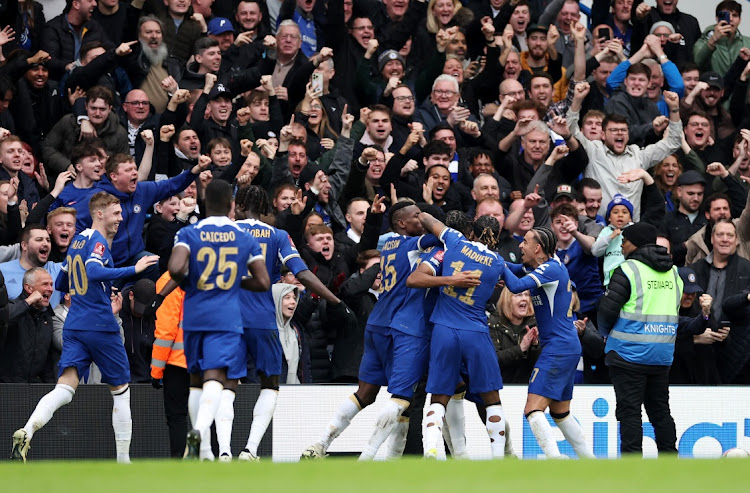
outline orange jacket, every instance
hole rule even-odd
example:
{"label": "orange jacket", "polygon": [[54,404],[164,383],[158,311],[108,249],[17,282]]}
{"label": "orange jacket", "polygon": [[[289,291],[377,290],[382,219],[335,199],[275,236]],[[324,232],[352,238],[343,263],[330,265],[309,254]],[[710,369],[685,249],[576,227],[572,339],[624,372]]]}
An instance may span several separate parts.
{"label": "orange jacket", "polygon": [[[161,379],[164,373],[164,369],[167,364],[184,368],[187,367],[184,353],[183,332],[182,327],[184,290],[177,288],[166,297],[156,313],[157,317],[155,331],[155,339],[153,344],[151,366],[151,376],[156,379]],[[167,271],[159,279],[156,284],[157,294],[171,278]]]}

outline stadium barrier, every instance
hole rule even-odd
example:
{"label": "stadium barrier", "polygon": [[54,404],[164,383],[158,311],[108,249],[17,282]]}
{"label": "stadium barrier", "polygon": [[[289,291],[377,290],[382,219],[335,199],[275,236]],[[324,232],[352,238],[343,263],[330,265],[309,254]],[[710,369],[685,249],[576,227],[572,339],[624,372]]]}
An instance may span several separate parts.
{"label": "stadium barrier", "polygon": [[[750,388],[737,386],[711,387],[673,386],[670,390],[670,402],[676,425],[680,457],[717,458],[726,450],[736,447],[750,449]],[[115,455],[111,418],[112,400],[107,387],[102,385],[81,385],[72,403],[60,409],[47,426],[33,438],[30,460],[53,459],[112,459]],[[281,462],[296,461],[305,448],[317,440],[341,401],[357,389],[352,385],[299,385],[281,387],[274,419],[260,446],[260,455]],[[595,456],[602,458],[616,458],[619,454],[618,426],[615,417],[615,396],[611,386],[577,386],[571,411],[580,422],[587,437],[593,444]],[[161,392],[146,385],[131,385],[131,406],[134,424],[131,455],[134,459],[148,457],[168,457],[168,436]],[[11,434],[25,423],[39,400],[53,385],[0,384],[0,441],[5,437],[9,452]],[[527,388],[523,386],[510,386],[500,391],[505,413],[511,427],[511,436],[517,455],[526,459],[537,458],[542,454],[523,416]],[[361,451],[370,435],[376,417],[388,395],[383,389],[375,403],[359,414],[348,428],[332,445],[328,452],[334,454],[357,454]],[[252,409],[259,394],[259,385],[241,385],[236,398],[232,449],[235,457],[244,446],[252,419]],[[473,403],[465,402],[467,445],[470,456],[475,459],[489,459],[490,451],[486,432]],[[644,453],[648,458],[657,455],[652,430],[644,410]],[[576,455],[549,417],[562,452],[572,457]]]}
{"label": "stadium barrier", "polygon": [[[71,403],[57,411],[50,422],[32,438],[29,460],[58,459],[115,459],[115,448],[111,417],[112,413],[112,398],[106,385],[80,385]],[[131,407],[133,422],[133,436],[131,444],[131,455],[132,459],[145,458],[167,458],[169,454],[169,437],[164,412],[162,391],[145,384],[131,384]],[[0,451],[0,460],[9,460],[12,433],[25,424],[40,398],[52,389],[55,385],[39,384],[0,384]],[[236,397],[234,428],[232,438],[232,449],[235,456],[244,448],[249,432],[252,419],[252,410],[260,392],[259,385],[241,385]],[[271,456],[271,430],[272,424],[259,447],[259,456]]]}
{"label": "stadium barrier", "polygon": [[[731,386],[717,387],[672,386],[670,390],[670,403],[677,430],[679,455],[683,457],[709,458],[718,457],[726,450],[736,447],[750,449],[750,388]],[[296,461],[306,447],[317,440],[341,401],[356,390],[356,386],[289,386],[281,389],[274,419],[273,438],[273,457],[275,461]],[[595,455],[600,458],[616,458],[619,454],[618,424],[615,417],[615,395],[612,386],[576,386],[571,411],[581,424],[587,439],[592,442]],[[508,386],[500,392],[506,417],[511,427],[511,436],[516,454],[526,460],[544,456],[523,416],[527,392],[526,386]],[[382,390],[377,401],[359,414],[348,428],[330,447],[329,452],[335,454],[360,453],[369,438],[376,417],[389,394]],[[473,403],[465,402],[467,448],[472,459],[489,459],[491,455],[487,433]],[[651,425],[644,411],[644,456],[653,458],[657,453]],[[575,457],[572,447],[566,442],[551,418],[547,415],[557,437],[561,453]],[[385,450],[381,446],[380,459]]]}

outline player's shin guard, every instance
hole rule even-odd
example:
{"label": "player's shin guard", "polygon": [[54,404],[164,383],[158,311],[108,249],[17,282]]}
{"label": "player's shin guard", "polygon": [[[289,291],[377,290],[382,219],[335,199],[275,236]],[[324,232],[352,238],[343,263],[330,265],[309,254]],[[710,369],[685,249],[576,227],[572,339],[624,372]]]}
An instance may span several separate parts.
{"label": "player's shin guard", "polygon": [[215,380],[209,380],[203,383],[203,391],[201,397],[194,428],[200,433],[201,441],[201,459],[212,458],[205,453],[210,451],[210,446],[211,434],[210,429],[215,417],[220,404],[223,388],[223,384]]}
{"label": "player's shin guard", "polygon": [[386,444],[386,460],[394,460],[402,457],[405,448],[409,426],[409,417],[400,415],[397,423],[393,429]]}
{"label": "player's shin guard", "polygon": [[117,462],[122,463],[130,463],[129,451],[132,437],[132,422],[130,400],[130,390],[127,384],[125,387],[111,392],[113,399],[113,405],[112,422],[116,445]]}
{"label": "player's shin guard", "polygon": [[340,405],[329,424],[327,429],[319,443],[323,446],[323,453],[327,450],[333,440],[337,437],[350,425],[351,421],[363,408],[356,396],[353,394],[346,399]]}
{"label": "player's shin guard", "polygon": [[532,431],[538,443],[544,452],[547,458],[560,458],[561,455],[551,428],[544,413],[539,410],[530,412],[526,417]]}
{"label": "player's shin guard", "polygon": [[71,401],[75,392],[73,388],[65,384],[57,384],[53,390],[40,399],[35,409],[23,429],[27,432],[28,441],[32,439],[33,434],[47,424],[57,410]]}
{"label": "player's shin guard", "polygon": [[257,456],[257,449],[272,419],[274,412],[278,396],[278,390],[267,388],[262,390],[253,410],[253,419],[249,436],[246,447],[253,455]]}
{"label": "player's shin guard", "polygon": [[216,414],[215,420],[215,424],[220,456],[226,454],[231,457],[231,436],[234,417],[234,410],[235,392],[225,388],[222,392],[219,407]]}
{"label": "player's shin guard", "polygon": [[439,441],[442,437],[442,429],[443,419],[445,415],[445,407],[439,403],[432,403],[428,408],[427,414],[424,420],[423,441],[424,453],[426,458],[437,458],[437,452]]}
{"label": "player's shin guard", "polygon": [[378,417],[374,430],[364,450],[358,459],[361,461],[372,460],[383,443],[389,436],[396,425],[400,416],[409,406],[409,401],[404,399],[392,397],[386,404]]}
{"label": "player's shin guard", "polygon": [[571,445],[579,458],[595,458],[590,445],[586,441],[584,434],[579,422],[568,412],[561,415],[551,414],[558,427],[562,432],[566,439]]}
{"label": "player's shin guard", "polygon": [[503,458],[505,453],[506,433],[505,434],[506,424],[506,420],[501,404],[495,404],[486,407],[486,428],[489,435],[492,455],[496,459]]}
{"label": "player's shin guard", "polygon": [[445,421],[450,439],[451,449],[451,453],[454,459],[464,459],[468,458],[468,453],[466,447],[465,425],[464,404],[464,392],[458,394],[454,394],[448,403],[445,413]]}
{"label": "player's shin guard", "polygon": [[188,412],[191,423],[191,428],[195,428],[195,426],[197,419],[197,415],[203,390],[202,388],[196,387],[191,386],[189,390],[188,403]]}

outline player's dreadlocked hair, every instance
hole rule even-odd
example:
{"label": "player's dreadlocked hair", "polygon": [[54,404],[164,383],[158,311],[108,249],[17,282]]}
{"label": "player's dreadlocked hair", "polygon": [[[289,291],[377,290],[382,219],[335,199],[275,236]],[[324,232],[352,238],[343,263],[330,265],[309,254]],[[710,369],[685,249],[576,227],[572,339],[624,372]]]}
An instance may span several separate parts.
{"label": "player's dreadlocked hair", "polygon": [[265,191],[260,187],[256,185],[251,185],[239,189],[235,197],[235,204],[236,210],[246,216],[260,217],[262,215],[267,215],[271,213],[271,205],[268,197]]}
{"label": "player's dreadlocked hair", "polygon": [[470,220],[468,215],[458,210],[452,210],[446,213],[444,220],[445,225],[460,232],[465,236],[468,237],[472,230],[472,221]]}
{"label": "player's dreadlocked hair", "polygon": [[478,241],[484,244],[491,249],[495,248],[499,240],[500,228],[499,223],[495,217],[484,215],[486,216],[481,216],[474,221],[472,226],[474,234],[477,240]]}
{"label": "player's dreadlocked hair", "polygon": [[552,257],[555,253],[557,245],[557,237],[551,229],[544,227],[534,227],[532,230],[534,231],[542,248],[543,253],[548,256]]}

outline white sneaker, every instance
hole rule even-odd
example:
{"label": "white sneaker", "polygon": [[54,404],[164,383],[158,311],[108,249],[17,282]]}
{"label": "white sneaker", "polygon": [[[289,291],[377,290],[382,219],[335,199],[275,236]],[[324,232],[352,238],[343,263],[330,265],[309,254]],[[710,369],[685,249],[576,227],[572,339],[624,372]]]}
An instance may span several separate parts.
{"label": "white sneaker", "polygon": [[315,443],[304,450],[301,455],[301,459],[324,459],[327,455],[323,445],[319,443]]}
{"label": "white sneaker", "polygon": [[426,450],[424,453],[424,458],[430,460],[437,460],[438,458],[438,453],[436,448],[431,448],[433,449]]}
{"label": "white sneaker", "polygon": [[253,454],[247,449],[243,449],[243,451],[239,454],[238,459],[239,461],[248,462],[259,462],[260,458],[257,456]]}
{"label": "white sneaker", "polygon": [[232,458],[231,454],[224,452],[226,453],[222,453],[219,458],[219,462],[228,463],[232,462]]}
{"label": "white sneaker", "polygon": [[12,446],[11,459],[14,460],[26,462],[27,453],[30,448],[30,442],[26,430],[20,429],[13,433],[12,440]]}

